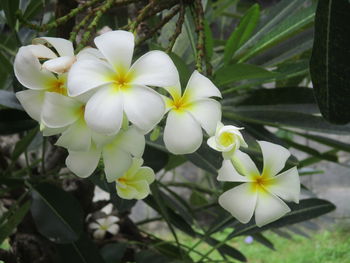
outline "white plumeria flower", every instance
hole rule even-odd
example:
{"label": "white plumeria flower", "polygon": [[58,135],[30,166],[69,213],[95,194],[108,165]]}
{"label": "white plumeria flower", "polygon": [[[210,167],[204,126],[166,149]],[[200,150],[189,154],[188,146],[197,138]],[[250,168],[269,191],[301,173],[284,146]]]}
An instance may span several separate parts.
{"label": "white plumeria flower", "polygon": [[232,125],[226,125],[226,126],[220,122],[217,125],[215,135],[211,137],[207,140],[207,144],[212,148],[217,151],[222,152],[225,159],[229,159],[234,153],[237,150],[242,146],[244,147],[248,147],[240,131],[242,128],[236,127]]}
{"label": "white plumeria flower", "polygon": [[255,211],[255,223],[260,227],[278,219],[290,211],[290,209],[280,198],[298,203],[300,196],[300,182],[298,172],[296,166],[279,174],[284,167],[286,162],[290,155],[290,152],[282,146],[263,141],[258,141],[263,154],[263,171],[260,173],[253,161],[248,155],[238,150],[233,156],[231,160],[224,160],[217,179],[220,181],[235,182],[243,182],[238,186],[225,192],[219,198],[219,204],[228,211],[241,222],[245,223],[249,222]]}
{"label": "white plumeria flower", "polygon": [[150,194],[150,189],[149,185],[155,180],[155,176],[154,172],[151,168],[147,167],[142,167],[143,159],[139,158],[134,158],[131,167],[125,172],[123,176],[119,177],[116,181],[116,185],[117,193],[121,198],[128,199],[139,199],[137,200],[143,199]]}
{"label": "white plumeria flower", "polygon": [[160,121],[164,114],[165,110],[165,105],[159,94],[147,86],[155,86],[162,87],[174,85],[177,79],[177,71],[171,59],[166,53],[159,51],[151,51],[142,56],[131,66],[134,47],[134,37],[132,33],[124,31],[118,30],[105,33],[95,38],[94,41],[98,49],[104,55],[105,60],[90,59],[78,60],[72,67],[68,76],[68,85],[69,95],[74,97],[85,93],[93,89],[96,91],[86,104],[85,118],[88,125],[97,132],[104,134],[116,134],[122,125],[123,113],[124,111],[127,117],[134,125],[143,130],[149,131]]}
{"label": "white plumeria flower", "polygon": [[214,134],[217,123],[221,120],[221,107],[220,103],[210,97],[221,97],[221,93],[210,80],[197,71],[194,71],[190,78],[183,94],[182,95],[180,81],[176,86],[166,87],[166,90],[170,93],[171,98],[164,97],[168,111],[169,111],[164,131],[164,142],[167,149],[174,154],[185,154],[192,153],[198,149],[202,143],[203,137],[202,128],[210,135]]}
{"label": "white plumeria flower", "polygon": [[97,147],[93,143],[88,151],[76,151],[68,150],[69,154],[66,160],[66,164],[69,169],[78,176],[84,178],[88,177],[93,173],[97,166],[102,155],[103,158],[104,168],[107,181],[112,182],[123,175],[129,168],[132,164],[133,157],[141,158],[145,147],[145,138],[143,133],[139,129],[134,126],[130,126],[127,130],[121,129],[118,134],[114,136],[113,140],[101,147]]}
{"label": "white plumeria flower", "polygon": [[116,235],[119,231],[119,225],[115,223],[119,222],[119,218],[111,215],[106,217],[98,219],[94,222],[89,224],[89,228],[96,231],[93,232],[93,237],[96,239],[103,239],[108,231],[111,235]]}

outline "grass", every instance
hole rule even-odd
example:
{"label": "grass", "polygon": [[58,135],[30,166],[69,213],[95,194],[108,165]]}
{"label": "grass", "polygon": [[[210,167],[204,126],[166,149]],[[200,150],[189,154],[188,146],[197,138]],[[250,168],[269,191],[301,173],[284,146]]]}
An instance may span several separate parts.
{"label": "grass", "polygon": [[[272,232],[265,232],[264,236],[268,238],[274,245],[275,251],[268,248],[254,240],[250,245],[244,242],[245,237],[239,237],[227,243],[239,250],[245,255],[250,263],[350,263],[350,228],[339,228],[339,227],[332,230],[324,230],[317,233],[311,233],[309,238],[304,237],[294,234],[291,240],[283,238]],[[239,262],[234,260],[224,260],[216,251],[210,255],[211,261],[204,261],[207,262]],[[210,246],[202,244],[195,249],[203,254],[210,250]],[[189,238],[181,237],[182,241],[188,246],[192,246],[198,241]],[[191,252],[191,256],[196,262],[202,257],[195,253]],[[225,236],[216,236],[219,240],[223,240]]]}

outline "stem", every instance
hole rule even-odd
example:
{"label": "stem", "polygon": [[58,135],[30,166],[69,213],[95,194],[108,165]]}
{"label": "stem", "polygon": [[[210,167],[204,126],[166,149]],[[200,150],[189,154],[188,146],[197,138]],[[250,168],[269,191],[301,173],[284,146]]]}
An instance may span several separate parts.
{"label": "stem", "polygon": [[82,28],[86,26],[86,24],[90,21],[91,17],[95,14],[95,11],[92,11],[88,14],[75,26],[70,34],[70,38],[68,39],[72,42],[75,41],[78,33]]}
{"label": "stem", "polygon": [[176,41],[182,30],[182,27],[184,23],[185,15],[185,7],[183,3],[183,0],[180,0],[180,9],[178,21],[177,21],[175,30],[174,34],[170,37],[169,41],[170,41],[169,45],[166,51],[168,53],[170,53],[171,52]]}
{"label": "stem", "polygon": [[65,23],[66,22],[70,19],[74,17],[85,9],[97,3],[102,0],[92,0],[86,2],[78,7],[73,9],[66,15],[56,19],[56,20],[50,23],[46,24],[40,26],[40,25],[33,24],[29,22],[24,18],[22,13],[21,12],[17,12],[17,16],[20,22],[21,22],[28,27],[35,30],[40,31],[47,31],[60,25]]}
{"label": "stem", "polygon": [[181,7],[177,6],[167,15],[163,18],[161,22],[159,23],[142,38],[137,41],[136,46],[138,46],[142,44],[145,41],[150,38],[155,34],[156,34],[158,30],[159,30],[168,22],[179,12],[180,8]]}

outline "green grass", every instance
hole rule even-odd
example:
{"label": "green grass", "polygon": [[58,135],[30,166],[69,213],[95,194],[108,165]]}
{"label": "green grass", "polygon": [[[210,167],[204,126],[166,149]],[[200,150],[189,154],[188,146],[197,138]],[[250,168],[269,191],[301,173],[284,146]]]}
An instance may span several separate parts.
{"label": "green grass", "polygon": [[[272,232],[265,232],[264,236],[268,238],[275,246],[275,251],[268,248],[256,241],[250,244],[246,244],[244,241],[245,237],[236,238],[228,243],[227,244],[231,245],[242,252],[247,258],[250,263],[350,263],[350,228],[336,228],[332,230],[324,230],[317,233],[309,233],[312,238],[307,238],[297,235],[292,235],[292,240],[283,238]],[[215,252],[209,255],[213,262],[239,262],[234,260],[224,260],[218,253]],[[202,244],[196,248],[197,251],[203,254],[210,250],[210,246]],[[187,246],[192,246],[198,241],[189,238],[181,237],[181,241],[186,243]],[[201,256],[192,252],[191,257],[196,261],[200,260]],[[216,236],[216,238],[220,240],[224,239],[224,236]]]}

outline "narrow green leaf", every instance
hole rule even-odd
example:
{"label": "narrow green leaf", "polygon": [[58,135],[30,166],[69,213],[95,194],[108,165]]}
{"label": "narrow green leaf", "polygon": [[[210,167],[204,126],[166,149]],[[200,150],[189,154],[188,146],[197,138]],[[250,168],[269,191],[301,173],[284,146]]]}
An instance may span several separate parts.
{"label": "narrow green leaf", "polygon": [[27,7],[26,8],[23,14],[23,18],[27,20],[29,20],[33,18],[40,10],[42,10],[44,2],[43,0],[31,0]]}
{"label": "narrow green leaf", "polygon": [[350,106],[349,102],[350,94],[350,82],[349,78],[350,72],[350,67],[349,63],[350,59],[350,38],[346,35],[350,30],[350,4],[348,0],[323,0],[318,2],[315,25],[315,37],[313,50],[310,65],[310,71],[315,93],[321,112],[325,119],[336,124],[345,124],[350,122]]}
{"label": "narrow green leaf", "polygon": [[239,63],[245,62],[252,57],[273,46],[310,27],[311,27],[315,16],[315,10],[314,6],[312,6],[302,10],[295,15],[289,16],[272,30],[263,37],[248,51],[244,54],[237,54],[237,59]]}
{"label": "narrow green leaf", "polygon": [[257,66],[248,64],[229,64],[231,65],[224,66],[217,70],[214,77],[215,82],[218,86],[225,85],[235,82],[245,80],[257,79],[266,78],[271,78],[277,76],[278,74]]}
{"label": "narrow green leaf", "polygon": [[14,230],[23,219],[29,210],[30,206],[30,201],[27,201],[21,206],[17,209],[16,209],[12,215],[10,215],[6,222],[0,226],[0,244],[2,244],[5,239],[10,235],[12,234]]}
{"label": "narrow green leaf", "polygon": [[251,8],[248,9],[241,20],[239,24],[232,33],[229,38],[225,46],[224,53],[224,64],[227,65],[231,60],[234,54],[238,48],[242,46],[249,38],[253,32],[256,27],[259,20],[260,14],[260,8],[258,4],[254,4]]}
{"label": "narrow green leaf", "polygon": [[204,24],[205,42],[205,47],[206,55],[209,60],[212,58],[213,54],[213,50],[214,42],[212,32],[209,24],[207,20],[204,20]]}
{"label": "narrow green leaf", "polygon": [[255,240],[260,243],[269,248],[273,250],[275,250],[273,243],[263,235],[261,233],[257,233],[252,235],[254,239]]}
{"label": "narrow green leaf", "polygon": [[39,129],[37,128],[30,130],[21,140],[17,142],[13,151],[12,154],[11,158],[12,162],[15,162],[19,157],[27,148],[30,144],[36,135]]}
{"label": "narrow green leaf", "polygon": [[174,53],[170,53],[169,55],[173,61],[179,73],[180,81],[182,88],[185,88],[190,77],[191,73],[187,65],[183,59],[176,54]]}
{"label": "narrow green leaf", "polygon": [[84,219],[83,215],[83,211],[79,203],[72,195],[53,185],[46,183],[42,183],[34,188],[32,195],[33,200],[31,208],[32,215],[37,228],[40,233],[55,243],[68,243],[77,241],[82,231]]}
{"label": "narrow green leaf", "polygon": [[0,60],[2,71],[6,72],[8,74],[12,74],[13,70],[13,66],[9,59],[4,55],[3,55],[1,51],[0,54]]}
{"label": "narrow green leaf", "polygon": [[106,245],[100,249],[100,253],[102,256],[105,262],[106,263],[120,263],[122,259],[127,248],[127,244],[125,243],[111,243]]}
{"label": "narrow green leaf", "polygon": [[17,19],[16,16],[16,11],[18,10],[19,6],[19,0],[2,0],[2,7],[4,11],[6,17],[7,23],[12,29],[15,29]]}

